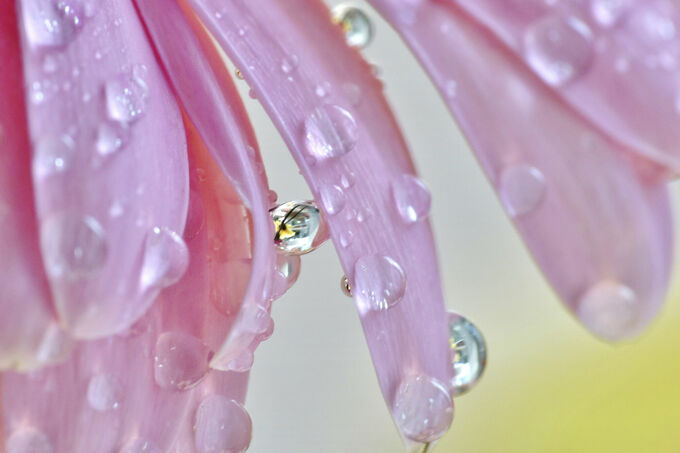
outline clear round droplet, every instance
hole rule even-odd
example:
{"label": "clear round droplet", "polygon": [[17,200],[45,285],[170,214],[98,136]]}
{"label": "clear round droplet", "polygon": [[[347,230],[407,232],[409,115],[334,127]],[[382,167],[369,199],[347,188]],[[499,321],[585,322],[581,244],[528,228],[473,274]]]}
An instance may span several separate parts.
{"label": "clear round droplet", "polygon": [[299,59],[297,55],[293,54],[285,56],[282,60],[281,65],[281,69],[284,74],[289,74],[296,70],[299,64]]}
{"label": "clear round droplet", "polygon": [[516,217],[528,214],[537,208],[545,197],[546,188],[546,184],[544,176],[539,169],[532,166],[524,164],[517,164],[507,168],[501,173],[499,190],[501,199],[507,211],[512,217]]}
{"label": "clear round droplet", "polygon": [[387,256],[375,254],[361,257],[356,262],[354,268],[354,293],[357,297],[363,311],[376,310],[386,310],[397,304],[403,298],[406,288],[406,278],[402,269],[396,261]]}
{"label": "clear round droplet", "polygon": [[273,300],[280,298],[286,291],[292,287],[299,277],[301,269],[301,260],[299,255],[277,254],[274,278],[274,282],[270,299]]}
{"label": "clear round droplet", "polygon": [[580,297],[576,311],[578,317],[592,333],[608,341],[619,341],[633,336],[638,333],[638,325],[640,318],[640,304],[635,292],[630,288],[616,281],[604,280],[592,286]]}
{"label": "clear round droplet", "polygon": [[454,377],[452,381],[451,390],[454,395],[460,395],[465,393],[477,383],[483,373],[486,363],[486,343],[479,329],[465,318],[453,312],[448,312],[447,317],[449,332],[449,338],[451,350],[452,364],[454,371]]}
{"label": "clear round droplet", "polygon": [[72,165],[75,159],[76,155],[75,143],[69,135],[64,134],[60,136],[46,136],[35,144],[32,167],[34,178],[43,178],[66,172]]}
{"label": "clear round droplet", "polygon": [[167,287],[179,281],[187,270],[189,263],[189,253],[185,242],[178,234],[167,228],[155,227],[149,233],[146,239],[144,257],[140,279],[140,286],[143,291]]}
{"label": "clear round droplet", "polygon": [[454,412],[452,399],[445,386],[436,379],[421,375],[410,375],[403,379],[395,395],[392,407],[393,416],[398,427],[405,437],[416,442],[426,443],[435,441],[445,434],[452,422]]}
{"label": "clear round droplet", "polygon": [[101,374],[91,378],[88,385],[87,396],[88,403],[92,409],[103,412],[116,409],[120,406],[120,402],[122,395],[121,389],[117,381],[111,376],[105,374]]}
{"label": "clear round droplet", "polygon": [[373,29],[371,21],[366,13],[362,10],[358,8],[346,5],[339,5],[332,9],[333,21],[340,25],[344,34],[347,44],[352,47],[363,48],[367,46],[371,41],[373,36]]}
{"label": "clear round droplet", "polygon": [[28,43],[33,47],[40,47],[51,48],[63,46],[71,42],[82,27],[85,16],[82,1],[78,0],[34,0],[22,2],[21,8],[25,33]]}
{"label": "clear round droplet", "polygon": [[91,216],[68,213],[61,213],[50,216],[41,226],[41,243],[45,265],[48,275],[54,278],[76,279],[91,276],[103,267],[106,262],[108,254],[108,247],[104,230],[98,221]]}
{"label": "clear round droplet", "polygon": [[204,399],[197,410],[195,424],[195,445],[199,453],[239,453],[245,451],[249,446],[252,435],[252,423],[249,415],[243,406],[236,401],[223,396],[213,395]]}
{"label": "clear round droplet", "polygon": [[305,121],[305,138],[306,150],[315,161],[321,161],[331,158],[337,158],[351,151],[357,145],[358,131],[355,120],[348,111],[337,105],[325,105],[314,110]]}
{"label": "clear round droplet", "polygon": [[106,103],[108,115],[111,120],[128,123],[138,120],[145,112],[149,94],[149,89],[144,77],[144,70],[136,69],[132,73],[126,74],[122,74],[108,81],[105,86]]}
{"label": "clear round droplet", "polygon": [[346,198],[342,188],[336,185],[330,185],[324,186],[320,189],[321,204],[327,214],[332,215],[336,214],[344,208],[346,202]]}
{"label": "clear round droplet", "polygon": [[101,157],[107,157],[115,153],[123,148],[129,139],[130,131],[127,123],[104,121],[97,127],[96,150]]}
{"label": "clear round droplet", "polygon": [[354,234],[351,230],[347,229],[349,230],[341,231],[339,239],[341,247],[346,248],[350,246],[353,242],[354,238]]}
{"label": "clear round droplet", "polygon": [[45,434],[33,428],[22,428],[15,431],[7,438],[6,445],[6,449],[7,453],[53,453],[54,451],[50,442]]}
{"label": "clear round droplet", "polygon": [[206,376],[212,354],[208,346],[195,337],[181,332],[165,332],[158,336],[155,348],[154,365],[154,378],[159,387],[166,389],[184,390],[194,387]]}
{"label": "clear round droplet", "polygon": [[274,223],[275,229],[274,242],[278,250],[286,254],[299,255],[313,251],[319,245],[317,237],[322,229],[322,221],[320,211],[312,202],[302,201],[291,201],[286,203],[281,204],[270,210],[270,214]]}
{"label": "clear round droplet", "polygon": [[414,175],[404,174],[395,179],[392,183],[392,196],[397,212],[404,223],[409,224],[416,222],[424,218],[429,214],[431,203],[431,196],[429,190],[421,180]]}
{"label": "clear round droplet", "polygon": [[160,449],[156,445],[150,441],[138,438],[127,444],[119,453],[162,453]]}
{"label": "clear round droplet", "polygon": [[591,0],[590,5],[591,14],[598,24],[603,27],[610,27],[618,23],[621,18],[630,6],[630,0]]}
{"label": "clear round droplet", "polygon": [[592,34],[587,25],[575,17],[551,16],[538,21],[529,28],[524,37],[524,49],[525,57],[530,67],[547,83],[554,86],[562,85],[574,79],[587,71],[593,59],[594,53]]}

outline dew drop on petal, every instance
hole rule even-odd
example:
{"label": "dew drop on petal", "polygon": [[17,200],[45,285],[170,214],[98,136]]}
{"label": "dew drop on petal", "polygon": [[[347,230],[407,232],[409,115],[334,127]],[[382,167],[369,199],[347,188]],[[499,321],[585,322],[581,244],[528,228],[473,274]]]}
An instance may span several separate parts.
{"label": "dew drop on petal", "polygon": [[317,161],[321,161],[331,158],[337,158],[351,151],[356,146],[358,135],[358,129],[355,120],[348,111],[337,105],[325,105],[315,109],[305,120],[304,129],[306,149],[310,156]]}
{"label": "dew drop on petal", "polygon": [[290,74],[297,69],[299,63],[299,59],[297,55],[293,54],[285,56],[282,60],[281,65],[281,69],[284,74]]}
{"label": "dew drop on petal", "polygon": [[603,27],[612,27],[619,21],[629,7],[630,5],[630,0],[591,0],[590,5],[590,10],[593,17],[598,24]]}
{"label": "dew drop on petal", "polygon": [[111,120],[122,122],[133,122],[141,117],[145,112],[149,94],[149,89],[144,77],[145,71],[136,67],[131,74],[121,74],[108,81],[105,86],[106,103],[108,115]]}
{"label": "dew drop on petal", "polygon": [[184,240],[176,233],[167,228],[155,227],[149,233],[146,239],[143,264],[140,279],[140,286],[143,291],[167,287],[179,281],[187,270],[189,263],[189,252]]}
{"label": "dew drop on petal", "polygon": [[322,225],[321,214],[319,210],[313,203],[304,201],[291,201],[279,205],[269,211],[274,223],[275,229],[275,233],[274,242],[279,251],[288,254],[298,255],[307,253],[313,250],[316,246],[320,245],[317,237],[322,229]]}
{"label": "dew drop on petal", "polygon": [[321,204],[325,211],[329,215],[334,215],[341,211],[344,207],[346,202],[346,198],[342,188],[336,185],[330,185],[321,187],[320,192]]}
{"label": "dew drop on petal", "polygon": [[453,312],[448,312],[447,319],[449,330],[449,338],[451,350],[452,364],[454,371],[454,377],[452,381],[451,390],[454,395],[460,395],[466,392],[478,382],[485,368],[486,362],[486,343],[479,329],[465,318]]}
{"label": "dew drop on petal", "polygon": [[210,349],[196,337],[180,332],[165,332],[158,336],[155,348],[154,365],[154,378],[159,387],[166,389],[186,390],[198,384],[208,372],[209,364],[212,355]]}
{"label": "dew drop on petal", "polygon": [[343,275],[341,279],[340,286],[343,293],[345,295],[348,297],[353,297],[352,293],[351,284],[349,281],[348,277]]}
{"label": "dew drop on petal", "polygon": [[6,445],[6,449],[7,453],[53,453],[54,451],[50,442],[45,434],[32,428],[22,428],[15,431],[7,438]]}
{"label": "dew drop on petal", "polygon": [[112,155],[123,148],[129,139],[130,132],[127,123],[119,122],[103,121],[105,122],[100,123],[97,129],[96,148],[97,151],[100,156],[105,157]]}
{"label": "dew drop on petal", "polygon": [[299,256],[280,253],[276,258],[276,262],[272,292],[270,298],[273,300],[280,298],[287,290],[291,288],[298,279],[301,269],[301,260]]}
{"label": "dew drop on petal", "polygon": [[638,298],[632,289],[615,281],[604,280],[591,287],[580,297],[576,311],[578,317],[594,334],[608,341],[617,341],[632,337],[638,333],[637,328],[639,320],[640,306]]}
{"label": "dew drop on petal", "polygon": [[85,17],[83,5],[81,0],[34,0],[21,2],[24,29],[28,43],[33,47],[51,48],[64,46],[70,42],[81,28]]}
{"label": "dew drop on petal", "polygon": [[453,419],[453,404],[450,394],[442,383],[431,377],[420,375],[410,375],[402,380],[394,398],[392,409],[394,419],[398,427],[405,437],[413,441],[424,443],[432,442],[440,438],[449,428]]}
{"label": "dew drop on petal", "polygon": [[254,362],[254,357],[253,352],[249,350],[245,350],[227,365],[227,369],[232,372],[241,373],[249,371],[252,367]]}
{"label": "dew drop on petal", "polygon": [[517,164],[504,169],[501,174],[499,190],[501,199],[507,211],[512,217],[516,217],[530,213],[537,208],[545,197],[546,187],[544,175],[536,168],[532,166],[524,164]]}
{"label": "dew drop on petal", "polygon": [[252,435],[252,423],[249,415],[243,406],[236,401],[220,395],[213,395],[204,399],[197,410],[194,428],[195,445],[199,453],[239,453],[245,451],[249,446]]}
{"label": "dew drop on petal", "polygon": [[356,262],[354,268],[354,294],[358,296],[358,302],[362,311],[379,310],[386,310],[397,304],[403,298],[406,288],[406,278],[402,269],[396,261],[387,256],[375,254],[361,257]]}
{"label": "dew drop on petal", "polygon": [[34,178],[38,179],[65,172],[71,167],[75,159],[76,152],[75,143],[69,135],[64,134],[60,136],[47,136],[38,141],[34,149],[34,153],[32,163],[32,167]]}
{"label": "dew drop on petal", "polygon": [[121,449],[119,453],[162,453],[160,449],[156,445],[149,441],[141,438],[137,438],[131,442]]}
{"label": "dew drop on petal", "polygon": [[431,202],[431,196],[429,190],[421,180],[415,176],[410,174],[403,174],[394,180],[391,187],[392,191],[392,196],[397,212],[404,223],[408,224],[413,223],[424,218],[429,214]]}
{"label": "dew drop on petal", "polygon": [[117,381],[111,376],[104,374],[100,374],[91,378],[88,385],[87,394],[87,399],[91,408],[100,412],[116,409],[120,406],[120,402],[122,395],[121,389]]}
{"label": "dew drop on petal", "polygon": [[332,11],[333,21],[341,27],[348,45],[352,47],[363,48],[367,46],[371,41],[373,37],[373,27],[371,21],[366,13],[359,8],[347,5],[337,5]]}

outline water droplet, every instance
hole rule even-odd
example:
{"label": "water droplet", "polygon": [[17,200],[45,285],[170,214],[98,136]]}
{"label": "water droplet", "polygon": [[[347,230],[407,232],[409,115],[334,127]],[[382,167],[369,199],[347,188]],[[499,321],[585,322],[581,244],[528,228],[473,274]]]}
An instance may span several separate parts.
{"label": "water droplet", "polygon": [[631,32],[647,45],[649,51],[659,51],[658,46],[673,39],[676,33],[676,26],[671,15],[669,10],[663,7],[665,3],[660,3],[649,5],[642,4],[637,9],[630,20]]}
{"label": "water droplet", "polygon": [[364,256],[357,260],[354,267],[354,278],[355,294],[359,296],[360,308],[365,311],[374,310],[386,310],[397,304],[403,298],[406,288],[406,279],[403,271],[399,264],[390,257],[376,254]]}
{"label": "water droplet", "polygon": [[127,123],[104,121],[98,127],[97,132],[96,147],[97,151],[101,157],[107,157],[123,148],[128,141],[130,132]]}
{"label": "water droplet", "polygon": [[108,254],[108,249],[105,233],[100,223],[92,217],[85,215],[81,216],[68,213],[60,213],[50,216],[41,226],[41,243],[47,274],[53,278],[79,279],[92,275],[102,268],[106,262]]}
{"label": "water droplet", "polygon": [[603,27],[609,27],[613,26],[618,22],[630,5],[629,0],[591,0],[590,6],[591,14],[598,24]]}
{"label": "water droplet", "polygon": [[122,394],[119,384],[110,376],[104,374],[100,374],[91,378],[88,385],[87,395],[88,403],[94,410],[101,411],[106,411],[116,409],[120,406],[120,401]]}
{"label": "water droplet", "polygon": [[306,148],[311,157],[318,161],[339,157],[354,149],[358,136],[358,130],[355,120],[349,112],[336,105],[325,105],[315,109],[305,122],[305,136]]}
{"label": "water droplet", "polygon": [[298,279],[301,269],[301,260],[299,256],[295,255],[281,254],[277,254],[277,260],[275,268],[275,277],[271,296],[269,297],[273,300],[280,298],[287,290],[291,288]]}
{"label": "water droplet", "polygon": [[53,453],[53,449],[49,440],[45,434],[32,428],[23,428],[13,432],[7,439],[6,444],[7,453]]}
{"label": "water droplet", "polygon": [[241,71],[237,68],[235,69],[235,73],[236,77],[240,80],[243,80],[244,78],[244,76]]}
{"label": "water droplet", "polygon": [[445,386],[436,379],[420,375],[416,376],[412,375],[403,379],[395,396],[392,408],[393,416],[398,427],[405,437],[416,442],[427,443],[439,439],[449,428],[453,419],[453,403],[450,395]]}
{"label": "water droplet", "polygon": [[315,92],[318,97],[323,98],[329,95],[331,88],[331,86],[329,82],[325,81],[318,84],[317,85],[315,89]]}
{"label": "water droplet", "polygon": [[355,181],[355,177],[354,173],[348,170],[347,171],[340,175],[340,183],[342,187],[342,188],[347,189],[351,188],[354,185]]}
{"label": "water droplet", "polygon": [[639,319],[640,306],[636,295],[633,290],[626,286],[614,281],[605,280],[594,285],[581,296],[576,310],[579,318],[594,334],[608,341],[617,341],[629,338],[638,333],[637,330]]}
{"label": "water droplet", "polygon": [[75,159],[76,152],[75,143],[71,137],[67,135],[59,136],[48,136],[40,140],[35,146],[32,167],[34,178],[44,178],[53,175],[62,173],[69,169]]}
{"label": "water droplet", "polygon": [[352,47],[363,48],[369,44],[373,36],[373,29],[372,24],[368,16],[361,9],[347,5],[339,5],[332,9],[333,22],[341,26],[347,44]]}
{"label": "water droplet", "polygon": [[131,74],[122,74],[108,81],[105,86],[106,101],[109,118],[115,121],[126,122],[132,122],[140,118],[145,112],[149,94],[149,89],[144,78],[144,71],[140,69],[142,67],[136,67]]}
{"label": "water droplet", "polygon": [[344,294],[349,297],[352,297],[351,285],[347,276],[343,275],[343,276],[340,283],[341,289],[343,293]]}
{"label": "water droplet", "polygon": [[72,349],[74,343],[71,337],[57,324],[53,323],[46,329],[36,353],[36,358],[38,362],[45,364],[50,364],[59,362],[65,359]]}
{"label": "water droplet", "polygon": [[346,200],[343,190],[338,185],[332,185],[328,186],[323,186],[320,190],[320,195],[322,206],[328,215],[333,215],[338,213],[344,208]]}
{"label": "water droplet", "polygon": [[457,94],[458,86],[456,81],[454,80],[450,80],[445,83],[445,92],[447,97],[450,98],[455,98]]}
{"label": "water droplet", "polygon": [[340,233],[340,239],[339,237],[341,247],[346,248],[350,246],[353,242],[354,238],[354,234],[351,230],[347,230]]}
{"label": "water droplet", "polygon": [[282,252],[289,254],[298,255],[310,252],[319,245],[317,237],[321,229],[322,225],[321,215],[318,209],[312,202],[298,201],[292,201],[281,204],[269,211],[275,226],[275,233],[274,242],[277,248]]}
{"label": "water droplet", "polygon": [[249,371],[252,367],[254,362],[254,357],[253,352],[249,350],[245,350],[227,365],[227,369],[232,372],[241,373]]}
{"label": "water droplet", "polygon": [[252,423],[249,415],[243,406],[236,401],[223,396],[213,395],[204,399],[197,410],[195,424],[195,445],[199,453],[242,452],[248,448],[252,435]]}
{"label": "water droplet", "polygon": [[530,213],[538,207],[544,198],[546,189],[545,179],[542,173],[536,168],[532,166],[524,164],[517,164],[504,169],[500,177],[500,185],[499,189],[501,199],[507,211],[512,217],[516,217]]}
{"label": "water droplet", "polygon": [[359,86],[353,83],[345,83],[342,85],[342,89],[345,95],[352,106],[356,106],[360,105],[361,101],[362,94],[361,90]]}
{"label": "water droplet", "polygon": [[178,234],[166,228],[155,227],[148,234],[146,240],[143,264],[140,277],[140,286],[143,291],[158,289],[169,286],[180,280],[188,268],[189,260],[189,253],[186,244]]}
{"label": "water droplet", "polygon": [[392,184],[392,197],[399,215],[404,223],[408,224],[413,223],[424,218],[429,214],[431,202],[431,196],[429,190],[421,180],[414,175],[404,174],[395,179]]}
{"label": "water droplet", "polygon": [[162,453],[160,449],[156,445],[151,442],[144,439],[137,438],[124,447],[119,453]]}
{"label": "water droplet", "polygon": [[210,359],[212,355],[210,350],[205,344],[195,337],[181,332],[165,332],[158,337],[155,348],[154,367],[154,377],[156,382],[161,388],[168,389],[186,390],[195,386],[204,378],[208,371]]}
{"label": "water droplet", "polygon": [[485,341],[481,333],[476,326],[471,323],[465,318],[453,312],[448,312],[447,317],[449,332],[449,336],[452,358],[452,364],[454,371],[454,377],[452,382],[451,389],[454,395],[460,395],[466,392],[476,384],[480,378],[484,370],[486,363],[486,346]]}
{"label": "water droplet", "polygon": [[297,68],[299,64],[299,59],[297,55],[291,53],[291,55],[284,57],[281,64],[281,69],[284,74],[289,74],[293,72]]}
{"label": "water droplet", "polygon": [[577,77],[588,69],[594,55],[591,32],[587,25],[574,17],[565,18],[560,16],[551,16],[537,22],[528,29],[524,37],[524,50],[527,61],[531,68],[547,83],[554,86],[559,86]]}
{"label": "water droplet", "polygon": [[28,43],[34,47],[59,47],[68,44],[82,27],[84,18],[82,1],[78,0],[32,0],[34,1],[23,2],[21,6],[24,28]]}

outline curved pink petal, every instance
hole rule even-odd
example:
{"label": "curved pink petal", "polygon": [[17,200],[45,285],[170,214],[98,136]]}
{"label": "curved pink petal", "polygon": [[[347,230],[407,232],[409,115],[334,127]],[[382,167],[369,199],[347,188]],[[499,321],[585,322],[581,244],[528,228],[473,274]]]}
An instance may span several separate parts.
{"label": "curved pink petal", "polygon": [[438,2],[423,3],[417,10],[417,19],[406,27],[400,22],[401,2],[390,0],[372,0],[373,4],[394,24],[425,66],[461,126],[487,175],[539,265],[559,295],[591,331],[609,340],[628,338],[640,332],[659,310],[668,285],[672,245],[672,228],[668,193],[661,173],[601,133],[562,102],[517,59],[454,5]]}
{"label": "curved pink petal", "polygon": [[[381,92],[380,83],[372,75],[368,64],[353,50],[347,47],[339,28],[329,26],[329,13],[320,2],[306,0],[284,1],[265,0],[255,3],[240,0],[225,4],[215,0],[191,0],[194,9],[243,74],[284,138],[324,212],[343,267],[352,284],[356,302],[384,396],[391,406],[396,400],[400,382],[412,375],[423,375],[447,384],[452,377],[444,303],[431,230],[426,218],[430,195],[414,175],[414,169],[405,143]],[[441,424],[448,426],[451,420],[450,399],[445,393]],[[403,423],[395,406],[394,413],[400,427]],[[400,204],[407,207],[405,216],[399,209]]]}
{"label": "curved pink petal", "polygon": [[491,30],[555,90],[558,95],[595,125],[629,148],[677,172],[680,168],[680,129],[676,126],[680,118],[680,6],[675,1],[661,0],[642,1],[564,0],[556,2],[508,0],[449,0],[458,4]]}
{"label": "curved pink petal", "polygon": [[162,288],[178,279],[187,253],[182,244],[164,240],[168,232],[181,232],[185,223],[188,194],[188,174],[185,139],[180,113],[157,63],[133,4],[129,1],[57,2],[46,0],[21,0],[19,4],[21,9],[24,65],[28,100],[28,116],[33,147],[33,173],[43,257],[58,314],[64,326],[78,338],[95,338],[121,331],[143,315]]}

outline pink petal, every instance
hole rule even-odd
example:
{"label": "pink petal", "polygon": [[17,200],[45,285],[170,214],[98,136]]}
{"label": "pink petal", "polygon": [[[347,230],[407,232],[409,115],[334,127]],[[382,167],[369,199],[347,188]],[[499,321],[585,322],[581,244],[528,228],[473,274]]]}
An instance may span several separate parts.
{"label": "pink petal", "polygon": [[611,341],[630,337],[642,330],[658,311],[667,289],[672,249],[672,229],[668,193],[659,171],[619,146],[563,103],[518,60],[455,6],[430,2],[420,5],[415,22],[407,27],[399,23],[400,1],[373,0],[373,4],[394,24],[423,63],[460,124],[486,173],[539,265],[560,296],[590,330]]}
{"label": "pink petal", "polygon": [[161,288],[180,278],[186,250],[182,244],[163,240],[166,232],[182,232],[186,216],[188,192],[188,176],[185,138],[179,111],[155,59],[133,5],[129,1],[57,2],[49,0],[24,0],[19,2],[23,20],[25,84],[28,88],[28,116],[33,147],[33,171],[43,257],[59,317],[68,330],[80,338],[102,337],[122,330],[144,315]]}
{"label": "pink petal", "polygon": [[[354,288],[356,301],[384,396],[391,406],[401,382],[413,373],[448,384],[452,376],[444,303],[430,226],[421,209],[418,222],[403,220],[392,197],[393,186],[400,183],[405,175],[414,175],[414,169],[407,148],[382,94],[380,84],[371,74],[369,66],[356,52],[347,47],[339,28],[329,26],[329,13],[320,2],[306,0],[284,1],[264,0],[260,2],[235,1],[228,4],[211,0],[190,0],[193,7],[248,81],[284,138],[324,212],[342,264]],[[317,86],[330,87],[327,97],[317,96]],[[400,193],[411,194],[409,187]]]}

